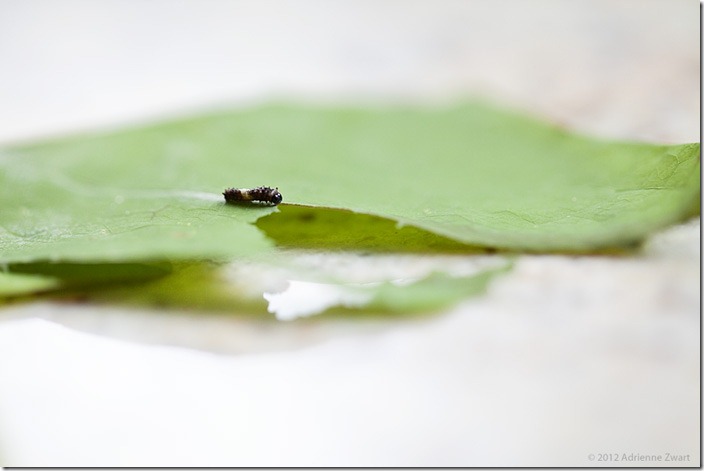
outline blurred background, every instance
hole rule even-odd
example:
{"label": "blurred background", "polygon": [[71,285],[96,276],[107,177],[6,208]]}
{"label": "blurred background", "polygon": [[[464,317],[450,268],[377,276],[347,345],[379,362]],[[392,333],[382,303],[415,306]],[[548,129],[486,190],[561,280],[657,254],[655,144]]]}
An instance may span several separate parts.
{"label": "blurred background", "polygon": [[[605,453],[689,455],[689,459],[667,465],[699,466],[700,397],[699,324],[699,222],[695,220],[652,237],[638,256],[628,258],[520,256],[512,273],[492,286],[487,296],[468,301],[440,315],[414,322],[355,320],[264,327],[244,320],[41,301],[7,306],[0,309],[0,384],[12,386],[0,388],[0,464],[19,466],[587,466],[616,463],[593,461]],[[112,128],[213,109],[283,100],[334,103],[450,103],[477,96],[532,113],[582,133],[605,137],[674,143],[700,140],[700,5],[692,0],[226,1],[4,0],[0,5],[0,145],[86,130]],[[399,264],[393,256],[373,263]]]}
{"label": "blurred background", "polygon": [[652,140],[694,141],[698,139],[699,96],[698,3],[692,0],[558,0],[324,1],[238,1],[226,0],[182,1],[151,0],[146,2],[110,0],[22,1],[5,0],[0,18],[0,53],[4,71],[0,78],[0,140],[10,140],[162,116],[170,113],[272,99],[453,101],[466,96],[483,95],[539,113],[587,132]]}

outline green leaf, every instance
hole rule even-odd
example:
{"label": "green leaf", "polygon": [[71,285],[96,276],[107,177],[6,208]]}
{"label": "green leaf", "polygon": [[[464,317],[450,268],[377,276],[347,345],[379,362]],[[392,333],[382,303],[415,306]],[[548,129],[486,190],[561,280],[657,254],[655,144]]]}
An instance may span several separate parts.
{"label": "green leaf", "polygon": [[[450,307],[463,300],[483,294],[493,279],[509,271],[513,267],[511,263],[503,267],[486,269],[475,274],[463,276],[454,276],[441,272],[434,272],[423,278],[407,282],[389,281],[378,284],[362,286],[336,285],[343,292],[347,291],[352,302],[344,302],[345,298],[323,311],[329,316],[340,315],[352,315],[378,314],[407,316],[413,314],[427,313]],[[320,313],[314,312],[307,315]]]}
{"label": "green leaf", "polygon": [[11,264],[6,267],[11,274],[33,274],[55,279],[65,286],[79,285],[78,286],[107,284],[124,281],[145,280],[157,278],[169,274],[172,270],[172,265],[166,262],[144,263],[113,263],[109,264],[59,263],[36,262],[24,264]]}
{"label": "green leaf", "polygon": [[[493,278],[506,272],[511,268],[510,262],[498,267],[484,268],[475,274],[459,276],[436,272],[414,280],[394,280],[371,283],[350,283],[338,282],[328,274],[302,269],[285,262],[288,268],[282,271],[271,265],[255,268],[245,264],[233,273],[232,266],[201,262],[172,265],[170,272],[138,284],[116,280],[115,284],[95,286],[65,285],[54,293],[53,297],[131,306],[173,308],[243,315],[265,320],[287,320],[325,313],[329,315],[401,314],[405,315],[433,311],[450,306],[468,297],[483,293]],[[302,285],[315,287],[318,295],[323,292],[326,299],[321,305],[315,297],[298,292]],[[248,276],[250,270],[268,274],[264,279]],[[159,267],[151,267],[155,275]],[[145,267],[141,273],[149,273]]]}
{"label": "green leaf", "polygon": [[494,251],[489,247],[473,246],[412,226],[402,226],[393,220],[376,216],[353,212],[349,210],[303,206],[289,204],[280,206],[280,210],[258,220],[256,225],[275,241],[278,246],[296,248],[335,250],[352,250],[374,252],[445,253],[478,253]]}
{"label": "green leaf", "polygon": [[71,297],[77,296],[92,302],[166,308],[187,309],[245,315],[268,318],[266,314],[266,304],[258,286],[250,287],[243,281],[230,280],[225,274],[221,265],[207,262],[175,263],[171,272],[164,276],[139,284],[126,283],[86,290],[79,288],[58,294]]}
{"label": "green leaf", "polygon": [[39,292],[54,290],[61,285],[60,281],[52,277],[33,274],[23,275],[4,272],[0,272],[0,298],[18,297]]}
{"label": "green leaf", "polygon": [[439,272],[434,273],[423,279],[407,285],[400,285],[396,283],[385,283],[376,288],[370,303],[365,308],[373,310],[389,311],[398,313],[421,312],[429,311],[449,306],[469,297],[484,293],[490,281],[496,277],[509,271],[512,265],[508,265],[504,267],[485,270],[477,274],[469,276],[455,277]]}
{"label": "green leaf", "polygon": [[0,298],[14,298],[34,293],[44,292],[45,293],[66,291],[78,286],[82,288],[110,285],[117,283],[137,283],[162,277],[168,274],[173,270],[169,262],[151,263],[65,263],[34,262],[30,263],[7,264],[3,267],[5,271],[0,272]]}
{"label": "green leaf", "polygon": [[[576,136],[559,128],[481,104],[474,103],[448,108],[412,108],[356,109],[291,106],[267,106],[215,114],[112,133],[87,135],[3,150],[0,154],[0,262],[113,262],[245,257],[270,251],[273,241],[296,246],[296,224],[302,232],[333,217],[329,211],[345,210],[344,218],[355,230],[341,236],[341,226],[329,223],[312,241],[301,238],[301,246],[365,248],[365,239],[382,250],[424,250],[431,245],[470,252],[481,246],[515,251],[588,252],[635,245],[655,230],[688,217],[699,209],[699,144],[672,146],[607,142]],[[279,186],[285,202],[307,206],[314,219],[306,221],[291,207],[243,207],[225,206],[219,193],[228,186],[249,187],[260,185]],[[379,236],[380,218],[387,220],[382,245]],[[252,224],[257,220],[270,239]],[[414,236],[409,239],[407,227],[413,228]]]}

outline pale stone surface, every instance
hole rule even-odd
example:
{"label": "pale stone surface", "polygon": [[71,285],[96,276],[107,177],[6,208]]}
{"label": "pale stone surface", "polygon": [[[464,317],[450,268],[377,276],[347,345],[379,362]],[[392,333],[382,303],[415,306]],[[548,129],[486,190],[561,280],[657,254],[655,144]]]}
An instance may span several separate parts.
{"label": "pale stone surface", "polygon": [[[698,219],[654,235],[637,255],[626,257],[522,256],[511,273],[492,284],[487,294],[432,317],[413,320],[297,322],[264,325],[245,320],[183,313],[40,302],[3,306],[0,317],[0,464],[43,466],[316,466],[480,466],[699,465],[700,224]],[[282,97],[363,102],[376,100],[449,101],[468,94],[483,94],[586,132],[603,136],[666,142],[691,142],[699,139],[699,23],[695,1],[503,1],[365,2],[54,2],[28,1],[4,2],[0,19],[0,103],[0,140],[5,142],[88,127],[102,127],[186,109]],[[371,275],[423,274],[440,265],[454,273],[470,273],[487,259],[456,257],[366,257],[304,256],[302,262],[338,271],[356,282]],[[632,454],[666,457],[668,453],[685,461],[628,461]],[[598,461],[606,453],[625,461]]]}

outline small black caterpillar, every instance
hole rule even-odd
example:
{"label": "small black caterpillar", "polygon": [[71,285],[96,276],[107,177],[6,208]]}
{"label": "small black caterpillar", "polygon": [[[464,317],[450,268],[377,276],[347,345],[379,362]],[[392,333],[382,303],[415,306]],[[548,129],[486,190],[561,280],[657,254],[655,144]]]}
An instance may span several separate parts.
{"label": "small black caterpillar", "polygon": [[282,196],[278,189],[263,186],[252,189],[244,189],[228,188],[223,193],[226,203],[256,202],[264,202],[272,204],[275,206],[282,202]]}

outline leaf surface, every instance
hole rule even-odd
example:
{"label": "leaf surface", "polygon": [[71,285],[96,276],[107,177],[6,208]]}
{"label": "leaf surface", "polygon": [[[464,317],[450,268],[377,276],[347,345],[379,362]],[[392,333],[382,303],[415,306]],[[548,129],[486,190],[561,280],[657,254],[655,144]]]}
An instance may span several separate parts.
{"label": "leaf surface", "polygon": [[[283,245],[365,248],[364,241],[379,235],[379,224],[387,224],[380,250],[402,250],[409,239],[403,228],[412,227],[421,237],[409,246],[421,252],[434,245],[453,251],[481,247],[518,251],[595,251],[636,244],[653,231],[698,212],[699,191],[699,143],[671,146],[600,141],[571,134],[559,128],[479,103],[435,109],[406,107],[362,109],[273,105],[220,113],[117,132],[79,136],[39,144],[10,148],[0,152],[0,262],[48,261],[101,262],[241,257],[271,250],[273,240]],[[223,205],[220,193],[227,187],[251,187],[261,185],[279,186],[285,202],[304,206],[313,219],[297,218],[294,225],[284,223],[284,214],[299,211],[291,207],[236,207]],[[330,219],[330,211],[344,211],[356,231],[342,241],[338,225],[312,221]],[[314,243],[296,235],[296,224],[304,234],[311,227],[318,231]],[[252,224],[258,219],[268,238]]]}

